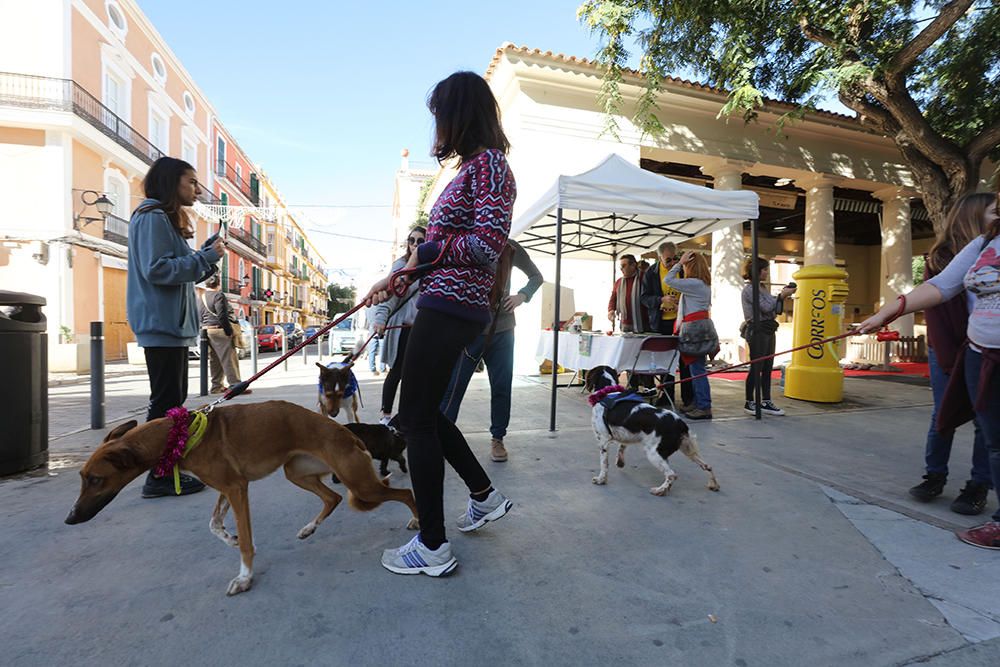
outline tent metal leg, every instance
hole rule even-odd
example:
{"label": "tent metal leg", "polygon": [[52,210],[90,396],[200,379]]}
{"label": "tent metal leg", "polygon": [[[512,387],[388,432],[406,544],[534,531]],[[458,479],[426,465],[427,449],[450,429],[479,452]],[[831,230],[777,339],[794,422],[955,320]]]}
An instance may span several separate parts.
{"label": "tent metal leg", "polygon": [[[752,311],[752,326],[750,338],[755,338],[759,330],[760,314],[760,305],[759,301],[760,291],[760,280],[758,264],[758,220],[754,218],[751,222],[751,273],[753,306]],[[761,400],[762,396],[762,381],[770,381],[770,376],[765,380],[758,375],[754,384],[755,419],[760,420],[762,416]],[[758,371],[752,364],[749,370],[752,374]]]}
{"label": "tent metal leg", "polygon": [[558,361],[560,312],[562,241],[563,210],[560,206],[557,210],[556,232],[555,241],[555,279],[554,310],[552,324],[553,332],[552,375],[552,381],[550,407],[550,432],[556,432],[556,414],[558,379]]}

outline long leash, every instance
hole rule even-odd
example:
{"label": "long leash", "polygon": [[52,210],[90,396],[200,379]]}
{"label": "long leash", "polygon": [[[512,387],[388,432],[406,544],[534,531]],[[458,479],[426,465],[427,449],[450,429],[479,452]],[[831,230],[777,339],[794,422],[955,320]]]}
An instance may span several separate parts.
{"label": "long leash", "polygon": [[[838,335],[799,346],[739,363],[729,365],[697,375],[675,381],[672,384],[677,385],[746,366],[773,359],[780,356],[802,350],[822,346],[848,337],[865,334],[857,330],[846,332]],[[900,304],[896,314],[883,324],[883,329],[876,333],[877,342],[897,341],[901,338],[898,331],[887,330],[888,324],[896,320],[903,314],[906,304],[905,297],[899,297]],[[669,385],[657,383],[657,387],[661,389]]]}
{"label": "long leash", "polygon": [[[330,330],[364,307],[366,303],[362,301],[336,319],[330,321],[310,337],[287,352],[250,378],[231,386],[222,396],[195,411],[199,412],[211,412],[216,406],[241,394],[255,381],[273,369],[305,347],[311,344]],[[403,297],[412,281],[412,275],[425,273],[440,263],[450,248],[453,237],[449,237],[444,243],[437,257],[432,261],[409,268],[400,269],[391,275],[388,282],[388,290],[399,297]]]}

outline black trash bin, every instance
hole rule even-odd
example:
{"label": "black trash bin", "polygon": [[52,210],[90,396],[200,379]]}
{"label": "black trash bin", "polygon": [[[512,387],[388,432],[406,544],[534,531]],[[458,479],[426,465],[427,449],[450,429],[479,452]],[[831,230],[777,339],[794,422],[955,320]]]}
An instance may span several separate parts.
{"label": "black trash bin", "polygon": [[0,384],[0,476],[15,474],[41,466],[47,463],[48,423],[48,384],[46,319],[41,307],[47,303],[43,297],[22,293],[0,291],[0,367],[3,371],[3,380]]}

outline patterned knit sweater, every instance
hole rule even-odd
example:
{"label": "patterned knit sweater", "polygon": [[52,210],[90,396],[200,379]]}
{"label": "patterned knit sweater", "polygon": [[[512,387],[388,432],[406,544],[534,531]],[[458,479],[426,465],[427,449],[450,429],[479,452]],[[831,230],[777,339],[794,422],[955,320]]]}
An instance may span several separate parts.
{"label": "patterned knit sweater", "polygon": [[436,267],[421,279],[417,307],[441,311],[460,318],[485,323],[490,322],[489,294],[493,285],[497,261],[509,234],[512,208],[516,195],[515,181],[503,152],[491,148],[465,162],[430,210],[426,241],[417,248],[418,260],[422,265],[438,257],[448,238],[452,240],[447,252]]}

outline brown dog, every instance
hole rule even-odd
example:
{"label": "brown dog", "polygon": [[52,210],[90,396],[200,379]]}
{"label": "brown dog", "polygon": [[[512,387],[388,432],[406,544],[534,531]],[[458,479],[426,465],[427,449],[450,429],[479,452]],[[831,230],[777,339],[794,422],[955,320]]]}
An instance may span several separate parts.
{"label": "brown dog", "polygon": [[[210,530],[224,542],[241,550],[240,574],[229,583],[228,596],[250,590],[254,550],[249,507],[248,482],[262,479],[283,465],[286,478],[294,484],[317,495],[323,502],[323,510],[297,533],[300,540],[310,536],[343,499],[320,480],[333,471],[347,487],[350,506],[366,512],[391,499],[408,505],[413,515],[407,528],[417,528],[417,510],[411,490],[392,488],[378,478],[363,444],[343,426],[303,407],[282,400],[222,407],[211,412],[202,442],[181,462],[181,466],[221,493],[210,521]],[[65,521],[68,525],[89,521],[130,482],[156,464],[164,450],[172,422],[164,417],[139,426],[134,420],[113,429],[80,471],[82,482],[80,495]],[[222,521],[231,505],[236,519],[238,535],[228,534]]]}

